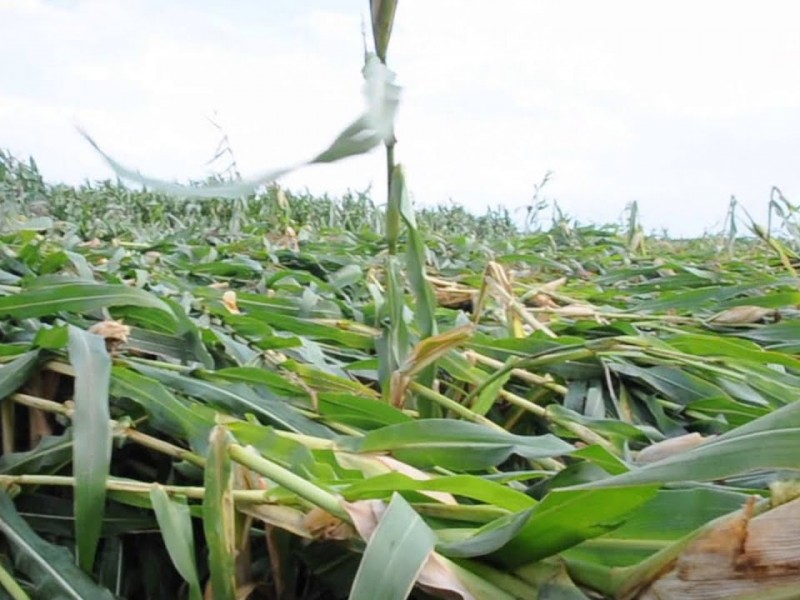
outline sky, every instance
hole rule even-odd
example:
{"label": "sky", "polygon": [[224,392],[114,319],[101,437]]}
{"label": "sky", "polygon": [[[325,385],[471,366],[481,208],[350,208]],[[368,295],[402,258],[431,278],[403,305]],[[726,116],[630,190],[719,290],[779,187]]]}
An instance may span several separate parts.
{"label": "sky", "polygon": [[[762,222],[773,185],[791,201],[800,202],[800,38],[796,31],[800,7],[792,0],[673,0],[669,2],[554,0],[400,0],[387,60],[404,90],[396,124],[398,160],[404,165],[410,191],[418,207],[457,202],[478,213],[502,204],[522,220],[538,181],[553,173],[541,195],[581,222],[619,223],[629,202],[637,201],[645,228],[684,236],[720,231],[732,195]],[[47,181],[72,183],[114,177],[109,169],[74,129],[80,123],[112,156],[146,174],[182,181],[205,178],[220,134],[207,120],[213,115],[226,132],[243,176],[308,158],[327,145],[361,110],[362,23],[369,19],[368,0],[239,0],[225,4],[208,0],[0,0],[0,146],[19,158],[34,157]],[[385,186],[384,157],[380,148],[367,155],[302,170],[280,180],[285,187],[335,194],[372,187],[376,201],[382,201]]]}

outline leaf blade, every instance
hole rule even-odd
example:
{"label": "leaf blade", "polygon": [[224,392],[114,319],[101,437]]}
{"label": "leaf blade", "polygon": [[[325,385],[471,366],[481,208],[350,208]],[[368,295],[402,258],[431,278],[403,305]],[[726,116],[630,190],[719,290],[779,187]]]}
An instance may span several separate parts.
{"label": "leaf blade", "polygon": [[236,600],[235,556],[235,519],[232,493],[233,483],[233,471],[228,451],[231,441],[231,437],[227,430],[220,426],[215,426],[211,433],[204,480],[206,491],[203,502],[203,526],[208,546],[209,560],[209,567],[214,598],[218,600]]}
{"label": "leaf blade", "polygon": [[[376,598],[387,600],[403,600],[407,598],[418,576],[435,545],[436,538],[433,532],[399,494],[395,494],[369,540],[350,592],[349,600],[372,600]],[[387,564],[393,567],[387,570]]]}
{"label": "leaf blade", "polygon": [[5,492],[0,489],[0,531],[14,550],[15,563],[20,570],[37,581],[39,591],[53,598],[69,598],[77,600],[88,598],[96,598],[100,600],[114,600],[111,592],[95,584],[83,571],[76,567],[70,554],[65,548],[50,544],[37,535],[21,517]]}
{"label": "leaf blade", "polygon": [[76,535],[79,565],[87,572],[91,572],[100,535],[106,495],[106,481],[109,473],[112,447],[109,406],[109,392],[111,361],[101,337],[70,325],[68,350],[70,360],[75,370],[75,411],[73,419],[73,452],[74,474],[76,482],[75,500]]}
{"label": "leaf blade", "polygon": [[189,587],[189,600],[202,600],[202,593],[194,555],[195,548],[189,509],[186,503],[171,499],[161,485],[155,485],[150,492],[150,497],[163,539],[174,565]]}

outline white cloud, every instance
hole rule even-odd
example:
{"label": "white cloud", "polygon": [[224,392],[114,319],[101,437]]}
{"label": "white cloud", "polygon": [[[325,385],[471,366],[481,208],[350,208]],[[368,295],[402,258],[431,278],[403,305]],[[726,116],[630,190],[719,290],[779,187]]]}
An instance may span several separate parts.
{"label": "white cloud", "polygon": [[[796,163],[800,149],[800,74],[792,63],[800,53],[800,39],[793,30],[798,10],[790,1],[743,2],[675,1],[663,5],[631,1],[535,3],[519,0],[491,4],[474,0],[401,2],[388,58],[405,89],[398,122],[398,154],[406,165],[415,198],[424,205],[454,199],[480,211],[488,205],[524,206],[539,178],[549,169],[556,173],[548,192],[576,217],[604,221],[617,219],[627,201],[638,199],[647,225],[665,225],[680,233],[697,233],[723,216],[731,193],[762,213],[770,186],[777,183],[789,195],[800,187]],[[76,117],[117,157],[156,175],[184,178],[200,175],[218,140],[203,118],[217,110],[245,174],[305,157],[324,146],[360,109],[361,17],[368,16],[365,2],[239,3],[224,9],[207,2],[0,0],[0,50],[7,57],[0,79],[0,143],[20,155],[33,154],[48,178],[72,180],[110,175],[70,127]],[[384,166],[380,152],[342,163],[303,171],[285,180],[289,185],[334,192],[373,184],[383,190]]]}

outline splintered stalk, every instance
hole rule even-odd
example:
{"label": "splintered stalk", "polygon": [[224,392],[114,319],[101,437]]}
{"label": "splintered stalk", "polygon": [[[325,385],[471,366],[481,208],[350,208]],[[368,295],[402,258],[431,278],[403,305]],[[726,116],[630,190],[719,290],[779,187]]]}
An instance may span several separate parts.
{"label": "splintered stalk", "polygon": [[[206,491],[204,487],[196,486],[181,486],[150,483],[133,480],[109,478],[106,482],[106,490],[116,492],[123,492],[149,495],[156,485],[160,486],[170,495],[177,495],[192,499],[201,500],[205,497]],[[44,475],[0,475],[0,487],[5,487],[10,485],[29,486],[75,487],[76,481],[74,477],[68,476]],[[235,502],[251,504],[259,504],[270,503],[269,492],[264,490],[233,490],[233,497]]]}
{"label": "splintered stalk", "polygon": [[[533,414],[540,418],[553,422],[566,429],[583,442],[589,444],[597,444],[614,454],[618,453],[613,444],[586,426],[572,421],[562,420],[555,421],[545,408],[523,397],[501,388],[499,395],[509,403]],[[556,383],[547,377],[543,377],[519,368],[513,368],[510,373],[520,379],[553,391],[563,396],[568,392],[566,387]],[[505,366],[502,362],[470,350],[464,353],[466,359],[471,359],[499,370]]]}
{"label": "splintered stalk", "polygon": [[470,410],[465,406],[439,393],[416,382],[410,382],[408,388],[423,397],[434,402],[444,408],[451,411],[465,419],[488,427],[497,430],[503,430],[503,428],[489,419]]}
{"label": "splintered stalk", "polygon": [[[177,459],[186,461],[200,467],[205,466],[205,459],[190,451],[139,431],[126,424],[110,419],[110,424],[115,435],[122,436],[133,442],[173,457]],[[75,411],[70,405],[53,401],[22,393],[15,393],[9,397],[15,403],[51,413],[60,414],[72,419]]]}
{"label": "splintered stalk", "polygon": [[540,331],[552,339],[558,337],[548,327],[537,319],[529,312],[527,308],[514,297],[501,285],[496,282],[494,278],[487,276],[486,281],[488,285],[499,299],[506,305],[508,310],[514,313],[521,319],[536,331]]}
{"label": "splintered stalk", "polygon": [[[514,377],[535,385],[544,387],[553,391],[563,396],[568,392],[567,388],[555,382],[548,376],[541,376],[519,368],[514,368],[511,372]],[[472,360],[496,369],[499,369],[505,366],[503,362],[484,355],[473,350],[469,350],[464,353],[465,358]]]}
{"label": "splintered stalk", "polygon": [[528,358],[522,358],[503,365],[472,390],[465,399],[465,404],[471,404],[475,399],[487,386],[508,373],[518,369],[524,370],[531,368],[545,366],[552,363],[581,360],[596,356],[599,349],[589,348],[583,344],[569,346]]}
{"label": "splintered stalk", "polygon": [[58,361],[53,360],[48,362],[43,367],[48,370],[59,374],[68,376],[74,378],[76,374],[74,368],[71,364],[65,363]]}
{"label": "splintered stalk", "polygon": [[0,407],[0,423],[2,426],[2,430],[0,433],[2,436],[2,454],[4,455],[13,452],[15,447],[15,415],[14,404],[11,402],[4,402]]}
{"label": "splintered stalk", "polygon": [[114,430],[125,437],[130,441],[157,451],[180,460],[184,460],[201,468],[205,466],[205,459],[197,454],[136,430],[126,426]]}

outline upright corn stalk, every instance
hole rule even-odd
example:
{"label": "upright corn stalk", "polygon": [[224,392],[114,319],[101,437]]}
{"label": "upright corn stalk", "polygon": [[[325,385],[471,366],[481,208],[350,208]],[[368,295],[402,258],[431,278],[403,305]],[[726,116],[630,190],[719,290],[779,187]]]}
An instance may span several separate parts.
{"label": "upright corn stalk", "polygon": [[[370,6],[373,38],[376,55],[385,66],[386,58],[398,0],[370,0]],[[391,186],[394,167],[394,147],[396,141],[393,136],[385,143],[386,148],[388,192],[391,196]]]}
{"label": "upright corn stalk", "polygon": [[[380,362],[380,378],[386,399],[391,398],[391,374],[402,368],[408,369],[407,361],[412,357],[412,342],[405,318],[406,310],[402,272],[397,255],[397,245],[403,224],[407,230],[408,236],[406,247],[406,272],[415,301],[414,317],[421,341],[437,333],[435,318],[435,297],[425,277],[425,246],[422,237],[417,229],[412,207],[406,191],[402,167],[395,164],[394,155],[395,139],[393,134],[385,141],[388,191],[386,222],[388,253],[386,273],[386,299],[381,311],[384,332],[379,344]],[[377,57],[385,65],[398,0],[370,0],[371,19],[374,45]],[[415,405],[422,417],[440,416],[438,406],[423,398],[418,398]],[[423,385],[432,386],[435,375],[435,364],[431,364],[420,371],[417,380]]]}

